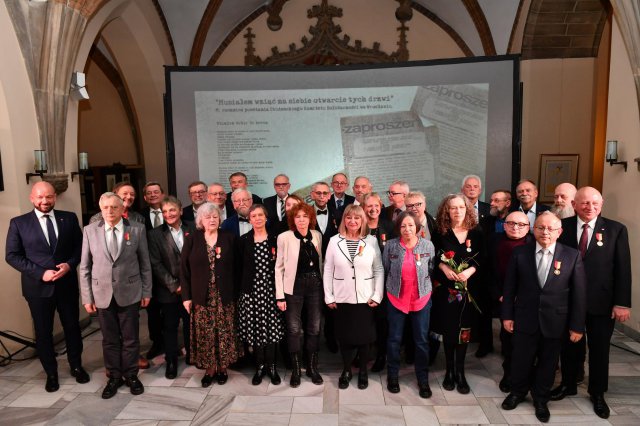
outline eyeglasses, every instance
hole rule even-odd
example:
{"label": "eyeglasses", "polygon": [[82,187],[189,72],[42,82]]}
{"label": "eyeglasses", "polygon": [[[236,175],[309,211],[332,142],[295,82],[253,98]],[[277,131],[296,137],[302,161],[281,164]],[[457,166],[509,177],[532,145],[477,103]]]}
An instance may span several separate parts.
{"label": "eyeglasses", "polygon": [[348,185],[348,182],[344,181],[333,181],[332,183],[333,185],[344,186]]}
{"label": "eyeglasses", "polygon": [[284,187],[288,185],[289,185],[288,181],[287,183],[274,183],[274,186],[277,187]]}
{"label": "eyeglasses", "polygon": [[397,192],[387,191],[387,194],[390,196],[402,195],[404,196],[405,194],[401,192]]}
{"label": "eyeglasses", "polygon": [[208,195],[215,196],[223,196],[227,193],[223,192],[209,192]]}
{"label": "eyeglasses", "polygon": [[520,228],[529,227],[529,225],[528,223],[520,222],[508,221],[504,224],[510,227],[516,228],[516,227]]}
{"label": "eyeglasses", "polygon": [[534,226],[534,230],[535,229],[543,233],[546,231],[550,233],[551,233],[560,229],[562,228],[553,228],[549,226],[548,227],[542,226]]}
{"label": "eyeglasses", "polygon": [[252,201],[252,198],[247,198],[243,199],[237,199],[233,201],[239,204],[244,203],[248,203]]}
{"label": "eyeglasses", "polygon": [[190,191],[190,195],[203,195],[208,191],[202,190],[198,190],[200,191]]}
{"label": "eyeglasses", "polygon": [[421,202],[417,202],[419,203],[409,204],[405,204],[406,208],[408,209],[419,208],[421,207],[423,203]]}
{"label": "eyeglasses", "polygon": [[325,197],[330,195],[332,193],[324,191],[314,191],[315,195],[320,197],[321,196]]}

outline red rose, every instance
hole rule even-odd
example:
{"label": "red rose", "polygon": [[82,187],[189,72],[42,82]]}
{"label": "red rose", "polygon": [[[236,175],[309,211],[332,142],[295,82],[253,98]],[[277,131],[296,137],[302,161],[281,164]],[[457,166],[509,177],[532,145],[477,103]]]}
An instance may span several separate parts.
{"label": "red rose", "polygon": [[455,256],[455,252],[453,251],[448,251],[444,253],[445,258],[450,259],[451,259]]}

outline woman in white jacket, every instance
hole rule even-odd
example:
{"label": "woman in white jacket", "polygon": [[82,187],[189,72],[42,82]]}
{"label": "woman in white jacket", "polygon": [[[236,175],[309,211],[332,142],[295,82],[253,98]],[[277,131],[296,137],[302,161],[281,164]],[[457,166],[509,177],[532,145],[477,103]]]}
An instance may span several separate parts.
{"label": "woman in white jacket", "polygon": [[375,237],[368,234],[367,219],[361,206],[348,205],[344,212],[338,234],[331,238],[326,251],[323,280],[324,284],[325,302],[329,308],[335,310],[336,337],[340,345],[344,368],[339,380],[339,389],[347,388],[352,377],[351,365],[356,350],[358,354],[359,364],[358,389],[364,389],[368,387],[367,365],[369,344],[375,341],[376,337],[374,311],[382,300],[384,288],[384,270],[382,265],[381,254]]}

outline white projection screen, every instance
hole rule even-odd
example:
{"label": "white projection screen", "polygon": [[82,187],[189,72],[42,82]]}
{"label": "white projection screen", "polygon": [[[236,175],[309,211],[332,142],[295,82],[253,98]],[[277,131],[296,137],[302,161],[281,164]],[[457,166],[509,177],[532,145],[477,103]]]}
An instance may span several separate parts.
{"label": "white projection screen", "polygon": [[247,174],[251,191],[262,197],[274,194],[273,177],[282,172],[290,177],[291,192],[306,197],[315,181],[329,181],[334,173],[345,172],[352,182],[359,174],[369,177],[376,191],[384,193],[395,179],[407,181],[412,189],[425,192],[432,214],[443,195],[460,191],[462,177],[469,174],[481,176],[487,194],[496,188],[512,188],[513,177],[519,175],[519,64],[517,56],[412,62],[399,65],[324,67],[320,68],[166,67],[167,94],[165,102],[170,189],[182,197],[191,181],[220,182],[228,188],[228,176],[237,170]]}

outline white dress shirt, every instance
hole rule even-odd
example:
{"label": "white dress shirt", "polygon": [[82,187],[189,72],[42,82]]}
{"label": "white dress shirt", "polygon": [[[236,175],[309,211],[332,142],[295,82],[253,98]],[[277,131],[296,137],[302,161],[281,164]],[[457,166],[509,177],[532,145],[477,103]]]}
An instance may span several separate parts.
{"label": "white dress shirt", "polygon": [[171,226],[169,226],[170,231],[173,239],[179,251],[180,251],[181,253],[184,242],[184,234],[182,229],[179,225],[177,229]]}
{"label": "white dress shirt", "polygon": [[159,212],[158,216],[160,221],[159,223],[160,225],[164,223],[164,220],[161,209],[156,209],[150,208],[149,214],[150,220],[151,225],[154,226],[155,222],[156,214],[153,212]]}
{"label": "white dress shirt", "polygon": [[548,252],[547,257],[549,255],[548,262],[544,276],[547,277],[552,266],[554,253],[555,253],[556,243],[554,243],[545,249],[536,241],[536,251],[535,249],[536,257],[536,268],[537,268],[541,260],[543,254],[541,250],[547,250]]}
{"label": "white dress shirt", "polygon": [[[533,232],[533,228],[535,223],[536,217],[537,202],[534,202],[534,203],[529,211],[525,213],[527,216],[529,220],[530,228],[530,232]],[[522,205],[519,206],[519,211],[524,212]]]}
{"label": "white dress shirt", "polygon": [[582,229],[584,224],[587,223],[588,227],[587,229],[588,233],[587,246],[588,248],[594,232],[595,226],[596,220],[597,222],[597,217],[588,222],[584,222],[578,215],[577,218],[577,228],[576,233],[578,245],[582,235],[583,229]]}
{"label": "white dress shirt", "polygon": [[319,210],[327,211],[327,214],[319,215],[316,214],[316,220],[319,228],[323,236],[325,232],[327,227],[328,221],[328,210],[326,205],[324,209],[320,209],[316,206],[316,212]]}
{"label": "white dress shirt", "polygon": [[[124,223],[121,218],[120,221],[114,226],[117,230],[116,235],[118,248],[120,253],[122,244],[124,237]],[[105,222],[104,228],[105,230],[105,235],[107,248],[108,250],[112,241],[113,235],[112,227]]]}
{"label": "white dress shirt", "polygon": [[48,214],[52,222],[56,237],[58,237],[59,233],[57,225],[55,218],[54,210],[52,209],[49,213],[44,213],[36,209],[33,209],[37,217],[46,239],[49,244],[50,244],[47,226],[47,220],[43,215]]}

